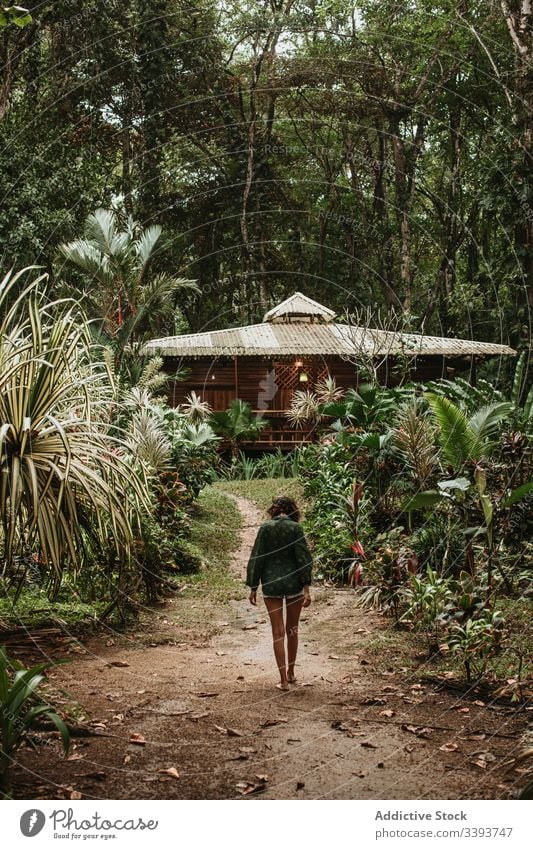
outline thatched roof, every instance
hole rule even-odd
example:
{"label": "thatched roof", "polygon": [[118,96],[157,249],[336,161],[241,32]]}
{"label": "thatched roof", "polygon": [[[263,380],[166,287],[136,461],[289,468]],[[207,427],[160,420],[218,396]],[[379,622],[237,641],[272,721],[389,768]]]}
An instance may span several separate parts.
{"label": "thatched roof", "polygon": [[515,351],[508,346],[471,340],[437,337],[371,329],[333,322],[336,313],[298,292],[285,301],[267,312],[262,323],[242,327],[153,339],[144,346],[143,351],[168,357],[267,356],[295,356],[304,355],[354,357],[362,353],[379,357],[402,354],[417,356],[439,355],[449,357],[515,355]]}

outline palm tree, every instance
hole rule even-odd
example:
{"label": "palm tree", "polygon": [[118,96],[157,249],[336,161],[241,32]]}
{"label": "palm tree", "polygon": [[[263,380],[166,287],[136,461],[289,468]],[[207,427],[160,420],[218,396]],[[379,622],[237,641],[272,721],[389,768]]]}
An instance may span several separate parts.
{"label": "palm tree", "polygon": [[87,314],[101,321],[101,329],[115,350],[115,365],[119,369],[127,347],[140,345],[148,336],[159,332],[177,296],[187,291],[198,291],[196,284],[192,281],[165,273],[152,273],[151,266],[162,235],[162,228],[158,225],[152,225],[144,229],[129,216],[123,223],[115,211],[99,208],[86,219],[83,238],[61,245],[59,250],[66,263],[82,271],[88,278],[81,290]]}
{"label": "palm tree", "polygon": [[241,441],[254,441],[268,424],[266,420],[256,417],[249,404],[239,399],[234,399],[226,411],[216,412],[211,414],[209,421],[214,431],[228,440],[230,444],[233,456],[238,456],[238,447]]}
{"label": "palm tree", "polygon": [[478,461],[484,456],[489,456],[495,447],[494,436],[502,422],[511,414],[512,403],[503,401],[484,404],[470,417],[451,401],[444,397],[431,393],[425,393],[433,419],[438,428],[438,438],[443,457],[454,469],[460,469],[467,461]]}

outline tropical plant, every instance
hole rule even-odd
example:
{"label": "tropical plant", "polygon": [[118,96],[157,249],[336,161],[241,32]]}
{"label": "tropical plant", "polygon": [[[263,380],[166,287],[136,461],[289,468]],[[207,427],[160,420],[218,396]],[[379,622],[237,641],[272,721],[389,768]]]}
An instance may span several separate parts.
{"label": "tropical plant", "polygon": [[109,550],[111,541],[120,564],[126,561],[132,538],[132,523],[146,504],[145,483],[130,467],[118,440],[109,435],[106,419],[113,393],[108,374],[102,363],[94,362],[86,325],[71,303],[48,303],[36,288],[43,278],[37,278],[15,296],[23,278],[22,273],[7,275],[0,285],[0,307],[5,313],[0,329],[0,465],[2,480],[0,491],[0,517],[3,533],[2,574],[22,587],[26,570],[24,556],[35,550],[44,569],[48,568],[50,592],[57,593],[64,570],[69,567],[78,568],[84,560],[87,536],[103,550]]}
{"label": "tropical plant", "polygon": [[37,691],[45,678],[44,672],[52,664],[43,663],[27,668],[15,659],[8,657],[5,647],[0,647],[0,787],[4,793],[9,792],[8,773],[15,753],[28,738],[35,726],[45,718],[55,725],[61,737],[64,753],[68,752],[70,740],[68,729],[63,721],[48,703],[40,700]]}
{"label": "tropical plant", "polygon": [[413,400],[401,406],[398,412],[394,434],[394,442],[416,485],[423,488],[431,481],[438,466],[438,460],[435,449],[435,436],[434,429],[428,420],[426,413],[420,410],[420,403],[417,399]]}
{"label": "tropical plant", "polygon": [[404,592],[404,599],[407,605],[407,609],[402,615],[401,620],[410,620],[415,626],[423,629],[428,639],[430,650],[438,650],[442,628],[445,624],[447,610],[452,594],[448,581],[444,578],[439,576],[429,565],[424,576],[411,575]]}
{"label": "tropical plant", "polygon": [[339,400],[343,397],[344,391],[342,388],[337,386],[335,378],[329,376],[315,383],[315,393],[320,404],[324,404],[334,402]]}
{"label": "tropical plant", "polygon": [[321,416],[331,417],[351,426],[367,430],[371,430],[393,416],[397,409],[399,402],[409,397],[412,391],[408,389],[386,389],[377,384],[360,384],[357,390],[351,388],[347,390],[341,400],[319,405],[319,412]]}
{"label": "tropical plant", "polygon": [[127,444],[133,456],[144,465],[150,474],[157,475],[169,470],[171,459],[172,445],[164,430],[160,421],[150,414],[149,410],[145,408],[132,417]]}
{"label": "tropical plant", "polygon": [[455,469],[460,469],[467,461],[477,460],[490,455],[495,446],[494,436],[499,426],[511,413],[511,402],[497,402],[486,404],[469,417],[461,409],[446,398],[428,392],[426,396],[435,422],[438,428],[438,440],[445,461]]}
{"label": "tropical plant", "polygon": [[186,398],[185,403],[180,405],[180,409],[191,424],[196,425],[200,424],[206,420],[212,412],[212,407],[199,396],[193,390]]}
{"label": "tropical plant", "polygon": [[152,225],[144,229],[130,217],[122,220],[115,211],[99,208],[87,218],[83,238],[60,245],[59,251],[65,262],[81,271],[88,281],[80,287],[86,313],[100,321],[102,330],[114,350],[117,371],[128,347],[143,342],[147,334],[158,333],[169,315],[169,308],[175,301],[178,294],[197,291],[197,285],[192,281],[165,273],[153,273],[151,267],[161,239],[162,229],[159,225]]}
{"label": "tropical plant", "polygon": [[464,665],[467,680],[471,681],[474,673],[477,677],[482,675],[489,657],[499,648],[504,621],[501,612],[497,611],[486,610],[477,618],[470,618],[463,624],[456,623],[451,627],[448,642],[451,651],[460,657]]}
{"label": "tropical plant", "polygon": [[320,403],[318,397],[315,393],[308,390],[296,390],[292,396],[290,405],[285,415],[293,427],[301,427],[320,421],[319,405]]}
{"label": "tropical plant", "polygon": [[239,399],[234,399],[226,411],[213,412],[209,419],[209,423],[215,432],[229,442],[233,456],[237,456],[239,444],[243,441],[255,441],[263,429],[268,426],[268,421],[256,415],[252,410],[249,404]]}

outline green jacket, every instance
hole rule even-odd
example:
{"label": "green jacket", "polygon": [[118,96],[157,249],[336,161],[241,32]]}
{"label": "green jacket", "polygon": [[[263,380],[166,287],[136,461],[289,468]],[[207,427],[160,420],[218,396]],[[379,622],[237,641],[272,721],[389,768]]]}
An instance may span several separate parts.
{"label": "green jacket", "polygon": [[311,583],[312,559],[301,525],[286,516],[277,516],[260,526],[248,563],[246,584],[255,590],[262,584],[263,595],[274,597],[297,594],[302,590],[303,586]]}

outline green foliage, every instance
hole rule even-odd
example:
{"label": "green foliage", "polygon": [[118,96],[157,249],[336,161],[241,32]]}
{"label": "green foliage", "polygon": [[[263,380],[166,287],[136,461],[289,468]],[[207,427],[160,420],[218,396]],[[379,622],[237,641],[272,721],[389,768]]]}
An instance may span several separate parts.
{"label": "green foliage", "polygon": [[17,27],[22,28],[26,26],[32,22],[32,16],[28,10],[23,7],[15,5],[4,7],[0,7],[0,29],[13,25]]}
{"label": "green foliage", "polygon": [[68,730],[63,721],[49,704],[40,700],[37,691],[45,678],[44,672],[52,664],[44,663],[28,668],[8,656],[4,647],[0,647],[0,786],[4,791],[8,790],[8,770],[18,749],[26,740],[38,722],[47,719],[55,725],[60,734],[64,751],[68,752],[70,739]]}
{"label": "green foliage", "polygon": [[41,278],[27,285],[13,301],[8,302],[22,281],[22,272],[17,275],[7,275],[0,286],[0,303],[5,315],[0,326],[0,465],[3,483],[0,493],[0,515],[3,533],[3,574],[21,586],[27,569],[19,559],[34,550],[48,576],[51,593],[57,593],[65,569],[77,570],[84,564],[87,535],[101,551],[114,547],[119,563],[126,563],[132,539],[133,522],[146,505],[144,481],[130,467],[119,442],[109,435],[105,421],[112,394],[108,374],[103,364],[94,359],[85,323],[70,303],[49,304],[36,290]]}
{"label": "green foliage", "polygon": [[480,459],[491,454],[494,448],[493,436],[496,430],[509,415],[511,410],[511,404],[507,402],[496,402],[485,405],[479,409],[469,418],[460,408],[444,397],[427,392],[426,397],[438,428],[439,444],[445,460],[455,469],[460,469],[466,462]]}
{"label": "green foliage", "polygon": [[87,218],[83,238],[60,245],[59,251],[67,266],[78,268],[87,282],[74,292],[84,300],[85,308],[91,317],[98,319],[114,350],[117,369],[121,364],[128,347],[159,331],[178,293],[198,291],[194,282],[165,273],[153,273],[152,266],[163,233],[160,225],[152,225],[144,229],[130,217],[121,220],[116,211],[99,208]]}
{"label": "green foliage", "polygon": [[437,459],[435,451],[435,433],[425,414],[421,412],[419,402],[413,399],[401,407],[397,415],[397,425],[394,435],[394,441],[406,466],[413,478],[416,485],[423,488],[432,480],[437,467]]}
{"label": "green foliage", "polygon": [[450,633],[449,642],[450,649],[459,656],[465,668],[467,680],[471,681],[474,674],[478,678],[482,673],[491,654],[497,650],[500,642],[503,624],[503,618],[500,612],[487,610],[479,618],[469,619],[463,624],[457,624],[453,625]]}
{"label": "green foliage", "polygon": [[239,399],[234,399],[227,410],[215,412],[210,415],[209,422],[215,432],[228,440],[235,456],[240,440],[252,441],[258,438],[261,432],[269,424],[266,420],[257,416],[252,410],[249,404]]}

